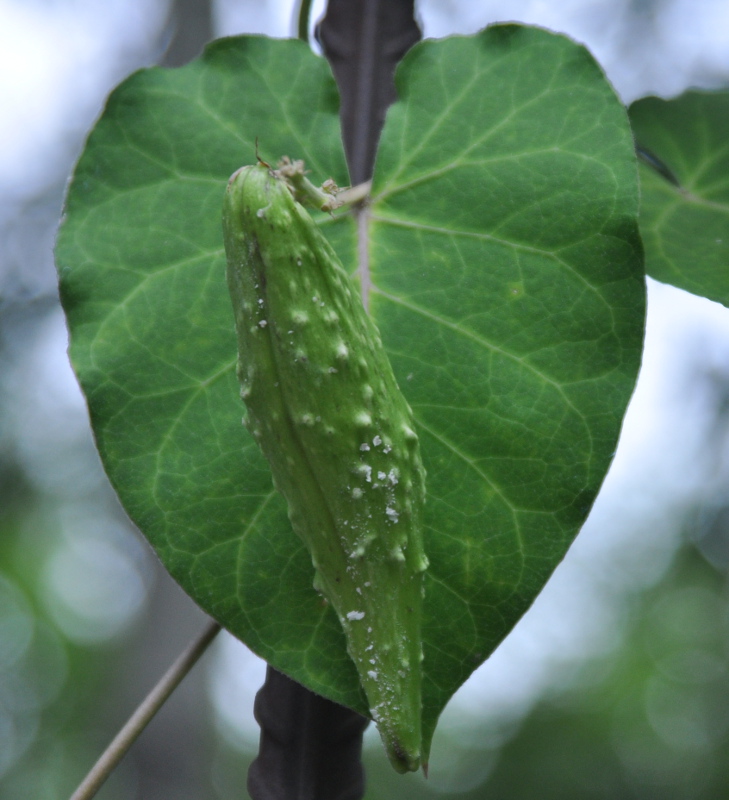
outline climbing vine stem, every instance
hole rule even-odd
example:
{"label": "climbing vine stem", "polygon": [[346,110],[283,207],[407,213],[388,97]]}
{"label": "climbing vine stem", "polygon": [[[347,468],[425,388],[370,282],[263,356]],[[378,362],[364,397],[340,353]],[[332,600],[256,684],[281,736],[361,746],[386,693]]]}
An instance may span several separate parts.
{"label": "climbing vine stem", "polygon": [[69,800],[89,800],[93,798],[134,742],[174,690],[189,672],[217,635],[221,628],[220,624],[211,621],[177,659],[132,715],[98,760]]}

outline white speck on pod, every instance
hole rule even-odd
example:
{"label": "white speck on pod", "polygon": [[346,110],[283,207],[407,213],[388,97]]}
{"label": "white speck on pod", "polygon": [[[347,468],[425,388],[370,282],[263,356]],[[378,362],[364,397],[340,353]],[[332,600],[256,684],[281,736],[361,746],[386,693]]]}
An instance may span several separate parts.
{"label": "white speck on pod", "polygon": [[362,620],[365,616],[365,612],[361,611],[351,611],[346,614],[347,619],[351,621],[357,621]]}
{"label": "white speck on pod", "polygon": [[361,464],[357,466],[356,471],[359,475],[364,477],[367,482],[371,482],[372,471],[372,467],[366,464]]}
{"label": "white speck on pod", "polygon": [[411,442],[413,441],[417,441],[417,435],[408,425],[404,424],[402,426],[402,431],[405,437],[405,439]]}
{"label": "white speck on pod", "polygon": [[267,320],[260,320],[258,324],[261,328],[265,328],[266,327],[268,323]]}
{"label": "white speck on pod", "polygon": [[361,452],[362,451],[365,452],[370,450],[370,448],[369,444],[365,443],[362,443],[359,448]]}
{"label": "white speck on pod", "polygon": [[[368,427],[372,425],[372,418],[370,414],[366,411],[362,411],[357,413],[354,420],[356,425],[363,427]],[[369,449],[369,445],[367,445],[367,449]]]}
{"label": "white speck on pod", "polygon": [[382,438],[378,435],[376,435],[373,439],[373,445],[377,447],[378,446],[382,443]]}
{"label": "white speck on pod", "polygon": [[394,523],[397,523],[399,518],[399,513],[395,509],[391,507],[386,507],[386,514],[389,520]]}
{"label": "white speck on pod", "polygon": [[403,550],[400,546],[396,546],[390,551],[390,555],[394,561],[403,562],[406,560]]}

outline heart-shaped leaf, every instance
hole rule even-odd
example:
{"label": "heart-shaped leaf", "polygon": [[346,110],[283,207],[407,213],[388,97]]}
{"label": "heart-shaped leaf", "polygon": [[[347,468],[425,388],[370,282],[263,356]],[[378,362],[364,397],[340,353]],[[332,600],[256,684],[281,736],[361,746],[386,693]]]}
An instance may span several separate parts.
{"label": "heart-shaped leaf", "polygon": [[690,91],[670,101],[652,97],[632,103],[629,112],[638,145],[646,150],[646,160],[641,166],[641,208],[640,227],[645,246],[647,274],[657,279],[729,306],[729,101],[729,91],[709,92]]}
{"label": "heart-shaped leaf", "polygon": [[[587,51],[565,38],[534,28],[496,25],[475,37],[421,43],[410,52],[398,73],[399,102],[389,111],[376,167],[372,202],[361,221],[359,244],[351,217],[319,220],[346,265],[357,266],[401,387],[416,413],[428,477],[425,538],[429,560],[424,627],[424,751],[446,700],[503,639],[536,596],[580,529],[607,470],[638,368],[642,341],[644,298],[632,138],[624,110]],[[236,342],[224,275],[220,211],[227,176],[252,159],[257,136],[263,158],[304,157],[314,177],[346,183],[334,85],[326,65],[299,42],[245,37],[214,42],[200,60],[182,69],[139,71],[113,93],[77,167],[57,250],[62,296],[71,331],[71,357],[86,395],[102,460],[123,504],[175,578],[201,606],[278,669],[325,696],[368,713],[337,619],[312,588],[312,562],[289,526],[283,501],[273,490],[267,465],[244,429],[235,375]]]}

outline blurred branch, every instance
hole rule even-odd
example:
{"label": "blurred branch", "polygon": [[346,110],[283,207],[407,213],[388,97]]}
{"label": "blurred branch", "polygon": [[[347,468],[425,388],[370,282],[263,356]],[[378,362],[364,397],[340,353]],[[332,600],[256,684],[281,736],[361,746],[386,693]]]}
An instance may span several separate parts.
{"label": "blurred branch", "polygon": [[[248,772],[248,790],[253,800],[360,800],[364,793],[364,772],[361,762],[362,734],[369,721],[355,712],[316,695],[268,666],[266,682],[256,697],[255,711],[261,730],[259,754]],[[341,96],[341,120],[344,144],[352,185],[363,184],[371,179],[377,145],[388,106],[395,100],[394,69],[407,50],[420,39],[420,31],[414,19],[414,0],[330,0],[325,17],[317,27],[316,35],[333,70]],[[299,20],[299,37],[304,29],[303,17],[308,17],[303,0]]]}
{"label": "blurred branch", "polygon": [[414,17],[414,0],[330,0],[325,17],[317,26],[316,35],[331,66],[341,94],[341,118],[345,150],[350,172],[350,181],[353,185],[365,182],[372,177],[375,155],[387,108],[396,98],[394,79],[395,67],[404,55],[422,36]]}
{"label": "blurred branch", "polygon": [[364,793],[364,772],[361,762],[362,734],[369,721],[353,711],[311,692],[269,666],[265,683],[256,696],[255,715],[261,727],[259,755],[250,767],[248,775],[248,790],[253,800],[360,800]]}
{"label": "blurred branch", "polygon": [[171,40],[160,63],[164,66],[175,67],[184,65],[200,54],[203,48],[213,37],[211,0],[174,0],[170,15],[170,23],[172,27]]}
{"label": "blurred branch", "polygon": [[100,788],[140,734],[175,689],[192,668],[213,640],[222,627],[216,622],[210,622],[199,637],[191,643],[147,696],[117,735],[69,800],[89,800],[94,797]]}

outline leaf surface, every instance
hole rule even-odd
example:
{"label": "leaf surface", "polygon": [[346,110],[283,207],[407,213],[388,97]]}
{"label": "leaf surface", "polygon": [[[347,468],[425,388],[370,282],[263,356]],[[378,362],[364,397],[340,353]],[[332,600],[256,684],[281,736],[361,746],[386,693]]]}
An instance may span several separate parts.
{"label": "leaf surface", "polygon": [[419,421],[428,479],[426,550],[432,563],[426,594],[426,719],[433,720],[455,688],[508,632],[541,589],[584,521],[613,454],[622,413],[633,386],[642,341],[643,301],[640,250],[635,230],[636,176],[622,110],[589,53],[568,40],[537,29],[508,25],[491,27],[478,36],[422,43],[407,57],[399,73],[399,102],[389,112],[376,165],[370,228],[372,282],[371,305],[398,376]]}
{"label": "leaf surface", "polygon": [[[397,73],[399,100],[387,114],[359,251],[351,216],[319,220],[346,265],[358,266],[370,312],[378,323],[399,382],[416,415],[428,477],[425,544],[430,561],[425,602],[424,723],[426,753],[438,715],[453,692],[494,649],[536,597],[584,521],[609,465],[640,361],[644,308],[641,252],[637,231],[637,176],[625,111],[588,52],[568,39],[529,27],[495,26],[475,37],[421,43],[410,52]],[[122,502],[174,577],[202,607],[279,670],[327,697],[368,713],[338,622],[313,589],[310,558],[291,530],[284,503],[273,490],[267,465],[244,429],[234,369],[237,349],[225,283],[220,214],[226,179],[240,164],[252,161],[256,136],[267,161],[285,154],[305,159],[316,181],[331,177],[346,185],[334,84],[326,65],[299,42],[243,37],[213,43],[201,59],[179,70],[149,69],[134,75],[113,93],[77,167],[57,250],[62,296],[71,331],[71,357],[86,395],[102,460]]]}
{"label": "leaf surface", "polygon": [[631,105],[629,112],[638,145],[644,148],[672,173],[674,183],[648,164],[640,164],[641,208],[640,227],[645,247],[646,271],[651,277],[729,306],[729,91],[711,92],[690,91],[670,101],[652,97],[637,101]]}

